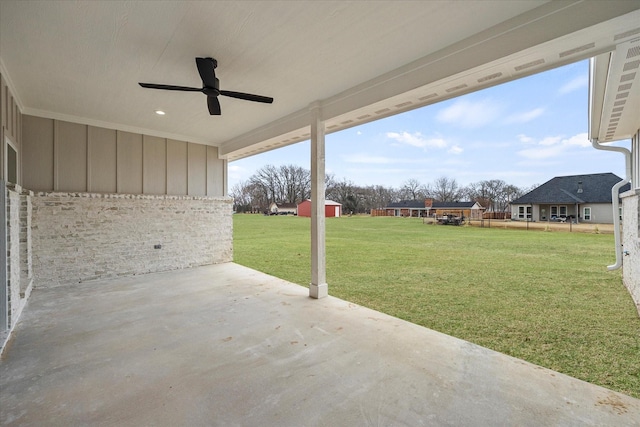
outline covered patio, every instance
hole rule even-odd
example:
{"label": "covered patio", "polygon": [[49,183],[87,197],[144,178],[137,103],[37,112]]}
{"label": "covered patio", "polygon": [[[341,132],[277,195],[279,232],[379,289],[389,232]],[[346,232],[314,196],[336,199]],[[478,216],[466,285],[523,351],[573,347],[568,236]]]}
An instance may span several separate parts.
{"label": "covered patio", "polygon": [[[624,280],[635,300],[640,300],[638,218],[639,147],[638,44],[640,6],[635,1],[505,1],[361,2],[323,1],[273,2],[103,1],[53,2],[2,0],[0,8],[0,213],[0,302],[0,342],[4,345],[0,367],[0,424],[18,425],[638,425],[640,401],[329,296],[325,264],[325,135],[592,57],[591,138],[595,148],[614,149],[600,144],[632,138],[632,150],[616,147],[624,155],[633,189],[624,198]],[[312,178],[311,279],[309,289],[233,264],[232,202],[228,195],[229,162],[309,139]],[[151,91],[139,86],[140,81],[202,87],[211,95],[219,88],[206,85],[194,58],[216,58],[221,88],[273,96],[273,105],[221,100],[222,115],[210,115],[209,99],[197,94]],[[618,267],[622,266],[622,245],[617,243]]]}
{"label": "covered patio", "polygon": [[363,425],[450,425],[463,426],[494,425],[633,426],[640,420],[640,400],[620,394],[336,298],[312,300],[305,288],[233,263],[86,283],[75,286],[72,293],[64,288],[41,289],[33,295],[0,366],[0,422],[4,425],[107,425],[130,426],[153,425],[244,425],[314,426]]}

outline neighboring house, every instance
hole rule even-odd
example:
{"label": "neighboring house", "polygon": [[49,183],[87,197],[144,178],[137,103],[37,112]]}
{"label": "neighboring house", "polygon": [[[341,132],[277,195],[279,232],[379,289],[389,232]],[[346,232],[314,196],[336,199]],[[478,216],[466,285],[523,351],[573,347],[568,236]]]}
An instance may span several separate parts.
{"label": "neighboring house", "polygon": [[473,201],[467,202],[439,202],[429,198],[423,200],[404,200],[399,202],[391,203],[384,208],[386,216],[420,217],[441,216],[448,215],[463,216],[470,219],[481,219],[485,208],[478,203]]}
{"label": "neighboring house", "polygon": [[[622,179],[613,173],[579,175],[555,177],[521,197],[511,202],[513,220],[546,221],[563,221],[570,220],[578,222],[595,223],[614,223],[611,188]],[[620,192],[628,191],[630,187],[627,185],[622,188]],[[619,212],[616,216],[620,219],[623,212]]]}
{"label": "neighboring house", "polygon": [[426,201],[418,200],[403,200],[399,202],[390,203],[384,208],[386,216],[418,217],[424,217],[428,216],[428,209],[426,206]]}
{"label": "neighboring house", "polygon": [[297,215],[298,210],[296,203],[282,203],[278,204],[274,202],[272,202],[269,207],[269,213],[274,214],[278,214],[285,215],[290,214]]}
{"label": "neighboring house", "polygon": [[[340,217],[342,214],[342,204],[336,202],[331,200],[325,200],[325,217]],[[298,204],[297,208],[298,216],[311,217],[311,201],[312,200],[308,199]]]}

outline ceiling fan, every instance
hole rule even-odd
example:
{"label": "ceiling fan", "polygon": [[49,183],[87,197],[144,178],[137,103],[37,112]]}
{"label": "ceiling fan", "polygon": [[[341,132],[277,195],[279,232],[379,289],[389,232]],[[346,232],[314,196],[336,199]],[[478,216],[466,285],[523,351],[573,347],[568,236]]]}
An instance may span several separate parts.
{"label": "ceiling fan", "polygon": [[267,103],[273,103],[273,98],[253,94],[222,90],[219,89],[219,80],[215,75],[215,69],[217,66],[217,61],[211,57],[203,58],[195,57],[196,63],[203,85],[203,88],[198,88],[179,86],[148,83],[138,83],[141,87],[146,88],[178,91],[201,92],[207,95],[207,103],[209,111],[211,115],[220,115],[221,111],[220,104],[218,100],[219,95],[256,102]]}

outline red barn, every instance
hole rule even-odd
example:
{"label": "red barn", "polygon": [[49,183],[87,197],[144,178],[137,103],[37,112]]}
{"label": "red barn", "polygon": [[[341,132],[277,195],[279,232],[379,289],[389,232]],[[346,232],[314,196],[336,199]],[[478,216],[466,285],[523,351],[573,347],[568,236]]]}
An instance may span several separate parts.
{"label": "red barn", "polygon": [[[341,217],[342,204],[329,200],[325,200],[325,217]],[[311,201],[308,199],[300,203],[299,203],[297,208],[298,216],[311,217]]]}

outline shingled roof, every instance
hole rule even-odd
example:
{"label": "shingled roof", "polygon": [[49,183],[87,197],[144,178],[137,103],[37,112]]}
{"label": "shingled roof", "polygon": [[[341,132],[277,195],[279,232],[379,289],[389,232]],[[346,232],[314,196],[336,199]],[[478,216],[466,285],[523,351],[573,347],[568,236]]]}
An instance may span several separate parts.
{"label": "shingled roof", "polygon": [[[469,202],[440,202],[434,201],[430,207],[430,209],[469,209],[473,207],[477,203],[473,201]],[[426,209],[424,200],[403,200],[399,202],[394,202],[387,205],[387,208],[394,208],[417,209]]]}
{"label": "shingled roof", "polygon": [[475,201],[455,202],[440,202],[434,201],[431,208],[438,209],[469,209],[473,207],[476,203]]}
{"label": "shingled roof", "polygon": [[[565,204],[586,203],[612,203],[611,191],[612,187],[623,179],[612,173],[601,173],[597,174],[577,175],[556,177],[543,184],[526,194],[511,202],[513,204],[557,204],[561,203]],[[630,184],[625,184],[620,191],[623,192],[630,189]]]}
{"label": "shingled roof", "polygon": [[387,208],[402,208],[421,209],[425,209],[425,201],[423,200],[403,200],[399,202],[388,203]]}

